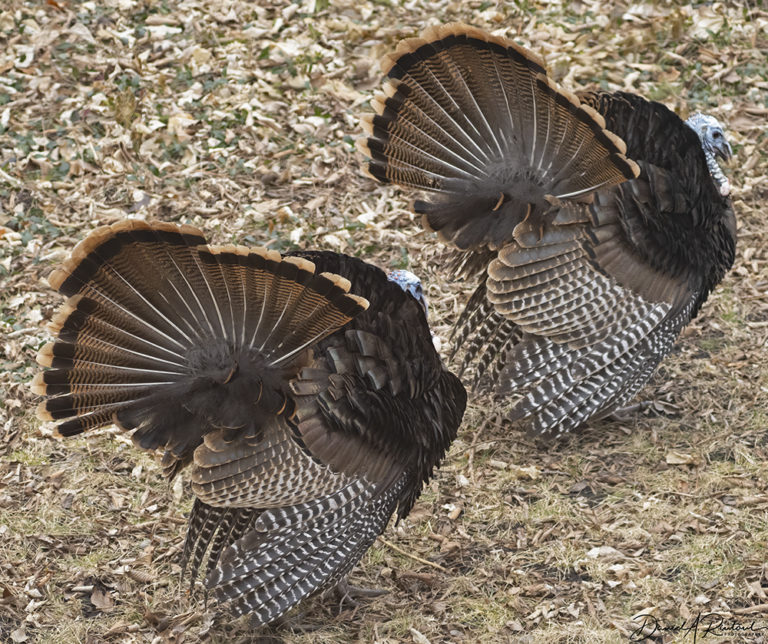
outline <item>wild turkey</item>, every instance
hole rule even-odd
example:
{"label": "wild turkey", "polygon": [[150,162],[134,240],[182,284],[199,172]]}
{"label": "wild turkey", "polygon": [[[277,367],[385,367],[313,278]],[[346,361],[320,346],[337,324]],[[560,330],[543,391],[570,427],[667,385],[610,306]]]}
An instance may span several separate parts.
{"label": "wild turkey", "polygon": [[455,328],[456,347],[464,346],[464,367],[475,362],[476,383],[510,399],[510,419],[522,421],[533,434],[553,437],[628,404],[734,262],[736,227],[727,182],[714,157],[730,158],[731,151],[719,122],[701,114],[684,122],[663,105],[625,92],[587,91],[574,95],[548,79],[542,58],[518,45],[462,24],[427,28],[420,38],[406,39],[381,63],[388,80],[372,104],[376,112],[363,118],[368,139],[361,142],[371,177],[429,192],[430,201],[415,200],[414,211],[423,215],[423,225],[458,250],[454,272],[481,278]]}
{"label": "wild turkey", "polygon": [[71,436],[113,423],[132,434],[139,448],[163,451],[162,466],[169,477],[188,464],[194,500],[182,560],[194,580],[207,552],[206,581],[218,601],[236,614],[252,613],[257,625],[273,621],[310,594],[340,582],[382,532],[393,513],[405,517],[455,436],[466,405],[466,392],[456,377],[444,369],[434,348],[423,305],[379,269],[360,260],[329,252],[299,252],[283,257],[273,250],[207,245],[202,233],[193,227],[132,220],[97,229],[76,247],[70,259],[48,279],[52,287],[69,298],[50,325],[58,340],[43,347],[37,360],[50,368],[34,378],[33,390],[50,397],[39,406],[40,418],[57,421],[60,436]]}

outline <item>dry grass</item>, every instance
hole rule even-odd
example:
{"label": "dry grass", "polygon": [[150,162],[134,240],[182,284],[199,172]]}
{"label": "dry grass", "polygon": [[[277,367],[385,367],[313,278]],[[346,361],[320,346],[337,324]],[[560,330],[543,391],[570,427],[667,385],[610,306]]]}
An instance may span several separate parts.
{"label": "dry grass", "polygon": [[[763,206],[767,192],[768,14],[753,2],[628,4],[596,2],[457,2],[184,0],[79,2],[75,0],[5,0],[0,16],[0,318],[4,398],[0,422],[0,640],[22,642],[498,642],[624,642],[638,625],[631,617],[650,612],[668,627],[714,611],[742,626],[768,627],[768,368],[766,364],[768,256]],[[397,42],[438,19],[495,29],[542,53],[557,80],[572,88],[589,84],[628,89],[661,101],[682,113],[705,110],[727,122],[737,161],[731,170],[740,233],[736,265],[642,395],[665,403],[666,414],[599,423],[556,445],[535,445],[513,428],[484,424],[487,401],[475,399],[445,465],[406,521],[384,534],[389,543],[441,567],[429,566],[378,542],[354,573],[354,582],[386,588],[389,595],[340,612],[331,600],[306,603],[304,620],[320,629],[310,634],[249,630],[247,622],[219,615],[180,585],[177,558],[190,499],[182,485],[167,486],[154,462],[112,431],[63,444],[36,420],[26,384],[35,372],[34,355],[46,337],[41,324],[59,303],[41,279],[92,228],[130,215],[193,223],[208,231],[213,241],[328,248],[362,256],[383,266],[408,266],[425,280],[434,328],[443,341],[472,285],[451,283],[441,271],[440,248],[409,214],[406,195],[362,178],[354,148],[359,116],[381,78],[374,60]],[[762,641],[760,633],[723,632],[717,642]],[[653,641],[693,642],[693,634],[667,632]]]}

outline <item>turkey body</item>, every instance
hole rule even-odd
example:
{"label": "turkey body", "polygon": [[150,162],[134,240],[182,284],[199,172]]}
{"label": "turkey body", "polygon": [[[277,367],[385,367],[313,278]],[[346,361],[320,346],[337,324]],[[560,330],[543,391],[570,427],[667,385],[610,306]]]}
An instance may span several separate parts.
{"label": "turkey body", "polygon": [[50,277],[51,285],[69,298],[50,326],[59,338],[41,350],[38,361],[53,368],[37,376],[33,389],[50,397],[38,408],[40,417],[61,422],[58,433],[67,436],[112,423],[131,432],[138,447],[163,452],[163,468],[171,477],[186,465],[195,496],[182,559],[193,580],[202,566],[216,600],[235,614],[251,614],[256,624],[272,622],[312,593],[340,582],[385,528],[393,513],[405,517],[454,438],[466,405],[466,393],[457,378],[444,369],[434,349],[423,306],[378,268],[354,258],[327,252],[306,252],[283,258],[273,250],[207,246],[199,230],[167,224],[128,221],[96,230],[76,248],[70,260]]}
{"label": "turkey body", "polygon": [[567,92],[550,81],[541,58],[514,43],[462,24],[429,28],[421,37],[404,41],[381,63],[387,77],[384,93],[372,101],[376,114],[363,117],[368,138],[360,143],[369,160],[367,171],[375,180],[421,189],[429,196],[413,205],[426,227],[456,249],[455,273],[480,280],[455,328],[456,346],[464,351],[463,369],[474,364],[475,384],[510,402],[509,418],[521,421],[534,436],[554,437],[628,404],[734,262],[736,227],[728,186],[713,156],[731,154],[724,140],[712,141],[660,104],[623,92]]}

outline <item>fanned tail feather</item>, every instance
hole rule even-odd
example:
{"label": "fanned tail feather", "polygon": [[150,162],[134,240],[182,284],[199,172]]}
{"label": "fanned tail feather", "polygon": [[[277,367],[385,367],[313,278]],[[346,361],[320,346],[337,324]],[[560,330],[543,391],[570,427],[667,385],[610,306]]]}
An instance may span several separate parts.
{"label": "fanned tail feather", "polygon": [[334,274],[316,274],[312,262],[299,258],[283,258],[276,251],[229,246],[207,246],[201,232],[187,226],[129,220],[97,229],[75,248],[69,260],[49,278],[51,285],[69,298],[50,326],[59,339],[41,349],[39,363],[52,368],[33,379],[33,391],[50,397],[38,407],[41,419],[63,421],[58,428],[61,435],[71,435],[114,422],[126,429],[141,427],[133,436],[142,447],[171,446],[176,455],[189,452],[211,426],[239,428],[254,421],[255,408],[265,415],[279,413],[284,405],[287,380],[298,371],[308,346],[334,332],[367,307],[367,300],[348,293],[349,281]]}
{"label": "fanned tail feather", "polygon": [[368,138],[359,145],[369,159],[366,171],[377,180],[422,189],[436,196],[436,202],[416,201],[415,210],[425,215],[425,224],[461,249],[486,247],[499,249],[534,208],[534,217],[542,217],[549,199],[583,199],[592,192],[637,176],[640,169],[625,156],[625,143],[605,128],[605,120],[593,109],[548,79],[542,59],[515,43],[466,25],[451,24],[427,29],[419,38],[405,40],[381,63],[388,80],[383,93],[371,102],[376,113],[362,120]]}

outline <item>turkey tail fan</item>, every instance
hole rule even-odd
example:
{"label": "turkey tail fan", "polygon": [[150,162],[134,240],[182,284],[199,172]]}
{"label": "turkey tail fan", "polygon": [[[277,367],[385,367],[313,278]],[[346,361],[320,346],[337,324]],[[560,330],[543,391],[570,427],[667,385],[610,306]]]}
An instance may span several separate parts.
{"label": "turkey tail fan", "polygon": [[266,510],[257,519],[250,530],[230,546],[221,556],[216,567],[208,573],[207,584],[221,605],[237,615],[251,613],[256,624],[268,624],[318,590],[331,587],[347,574],[384,529],[396,506],[407,477],[402,476],[393,482],[375,487],[361,479],[354,479],[333,495],[288,507]]}
{"label": "turkey tail fan", "polygon": [[381,66],[388,79],[383,93],[371,102],[376,113],[362,118],[368,139],[360,141],[360,148],[370,159],[366,170],[376,180],[422,189],[436,196],[435,202],[416,201],[414,209],[424,215],[424,224],[461,249],[485,246],[495,249],[511,238],[515,227],[530,215],[531,207],[540,212],[547,209],[547,201],[586,198],[592,191],[637,177],[640,168],[625,156],[626,146],[622,140],[606,129],[603,117],[571,93],[556,86],[547,76],[542,59],[515,43],[460,23],[428,28],[420,37],[402,41],[393,54],[385,56]]}
{"label": "turkey tail fan", "polygon": [[[69,298],[49,326],[59,339],[42,347],[37,361],[51,369],[38,374],[33,381],[33,391],[50,397],[37,408],[41,419],[63,421],[57,431],[65,437],[115,422],[124,429],[136,429],[134,440],[146,450],[164,445],[176,455],[189,454],[210,426],[234,428],[256,422],[255,413],[274,414],[282,412],[288,379],[298,372],[310,344],[331,334],[367,307],[367,300],[348,293],[349,281],[334,274],[316,274],[314,264],[301,258],[283,258],[275,251],[229,246],[208,246],[198,229],[164,223],[130,220],[97,229],[77,246],[64,265],[49,276],[50,285]],[[257,392],[257,404],[247,392]]]}

